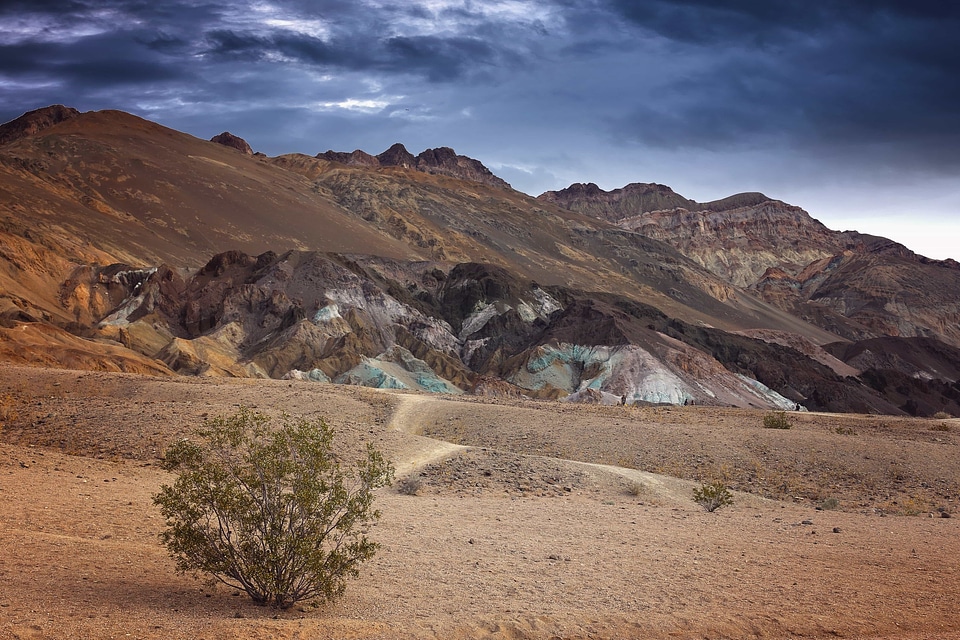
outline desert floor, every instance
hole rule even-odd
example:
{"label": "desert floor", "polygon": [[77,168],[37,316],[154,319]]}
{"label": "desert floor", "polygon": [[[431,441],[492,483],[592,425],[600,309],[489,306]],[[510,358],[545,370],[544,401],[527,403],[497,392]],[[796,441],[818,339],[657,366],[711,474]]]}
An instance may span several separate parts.
{"label": "desert floor", "polygon": [[[960,421],[793,414],[790,430],[762,429],[763,412],[699,407],[603,407],[542,402],[444,398],[302,382],[149,378],[127,375],[0,366],[0,638],[544,638],[960,638]],[[278,611],[254,606],[245,595],[178,573],[156,537],[163,523],[150,497],[174,477],[158,468],[158,456],[171,441],[188,434],[207,417],[231,414],[240,404],[266,412],[323,417],[337,429],[339,446],[348,452],[371,440],[397,465],[398,482],[377,495],[382,518],[371,530],[382,548],[337,602]],[[691,500],[698,481],[720,479],[738,491],[733,505],[709,514]]]}

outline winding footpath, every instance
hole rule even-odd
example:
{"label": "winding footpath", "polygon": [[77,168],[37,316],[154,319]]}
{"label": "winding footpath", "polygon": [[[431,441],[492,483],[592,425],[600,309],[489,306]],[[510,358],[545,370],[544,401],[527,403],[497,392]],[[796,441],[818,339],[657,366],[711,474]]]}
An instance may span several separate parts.
{"label": "winding footpath", "polygon": [[417,436],[423,446],[405,459],[395,463],[395,472],[397,477],[407,476],[430,464],[442,461],[461,451],[469,449],[468,447],[419,435],[420,425],[416,415],[423,410],[423,405],[439,401],[437,399],[427,396],[407,394],[394,394],[398,404],[388,424],[389,429]]}

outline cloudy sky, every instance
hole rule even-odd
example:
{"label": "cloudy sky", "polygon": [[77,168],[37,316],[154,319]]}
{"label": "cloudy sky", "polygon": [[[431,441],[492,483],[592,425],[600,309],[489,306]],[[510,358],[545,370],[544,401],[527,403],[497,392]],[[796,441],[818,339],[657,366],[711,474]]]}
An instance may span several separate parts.
{"label": "cloudy sky", "polygon": [[481,161],[519,190],[535,195],[576,182],[594,182],[609,190],[631,182],[659,182],[692,199],[707,201],[743,191],[756,191],[801,206],[830,227],[886,235],[929,257],[960,259],[960,5],[951,0],[239,0],[0,0],[0,122],[41,106],[59,102],[83,110],[122,109],[206,139],[227,129],[267,154],[361,149],[377,154],[398,140],[414,152],[445,145]]}

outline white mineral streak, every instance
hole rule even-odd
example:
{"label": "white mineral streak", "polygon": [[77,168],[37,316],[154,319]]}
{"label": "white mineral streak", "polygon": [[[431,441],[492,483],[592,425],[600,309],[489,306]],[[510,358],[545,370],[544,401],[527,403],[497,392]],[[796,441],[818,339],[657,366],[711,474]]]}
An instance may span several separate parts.
{"label": "white mineral streak", "polygon": [[471,335],[483,328],[490,319],[497,316],[511,308],[505,305],[503,311],[498,311],[498,305],[478,302],[473,312],[464,320],[460,334],[460,339],[465,340]]}
{"label": "white mineral streak", "polygon": [[476,340],[469,340],[465,341],[462,350],[462,360],[467,366],[471,366],[471,362],[476,351],[488,343],[490,339],[490,337]]}
{"label": "white mineral streak", "polygon": [[534,287],[533,291],[536,301],[537,310],[540,316],[545,318],[554,312],[562,309],[562,305],[555,299],[546,292],[538,287]]}
{"label": "white mineral streak", "polygon": [[133,291],[134,295],[128,297],[110,314],[99,323],[99,327],[116,326],[125,326],[129,324],[129,316],[143,305],[146,300],[146,293],[142,291],[142,283],[156,272],[157,268],[121,271],[114,275],[111,281],[118,283],[128,282],[133,280],[137,282],[134,286]]}
{"label": "white mineral streak", "polygon": [[300,380],[312,382],[328,383],[331,382],[330,378],[319,369],[312,369],[308,371],[302,371],[295,369],[293,369],[283,376],[283,380]]}
{"label": "white mineral streak", "polygon": [[[747,390],[753,393],[766,405],[772,405],[772,408],[787,410],[797,410],[799,405],[795,402],[786,398],[758,381],[740,374],[735,374],[744,384]],[[801,411],[806,409],[800,407]]]}
{"label": "white mineral streak", "polygon": [[336,319],[343,318],[339,311],[339,305],[335,303],[331,303],[321,308],[314,314],[313,321],[315,324],[328,323]]}
{"label": "white mineral streak", "polygon": [[388,342],[394,340],[394,325],[404,325],[418,338],[433,348],[445,353],[454,354],[458,353],[461,343],[454,334],[451,326],[445,321],[430,317],[413,308],[378,290],[366,291],[360,286],[328,290],[325,294],[328,304],[320,309],[314,316],[314,323],[326,322],[342,316],[347,310],[352,309],[362,312],[363,317],[381,334],[388,338]]}

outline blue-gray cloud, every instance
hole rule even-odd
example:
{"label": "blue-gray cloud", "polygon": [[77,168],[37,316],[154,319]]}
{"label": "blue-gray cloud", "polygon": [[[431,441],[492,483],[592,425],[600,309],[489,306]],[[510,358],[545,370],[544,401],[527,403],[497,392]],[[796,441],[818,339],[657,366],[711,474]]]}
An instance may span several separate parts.
{"label": "blue-gray cloud", "polygon": [[948,153],[960,133],[960,85],[955,79],[960,66],[960,48],[954,45],[955,34],[960,32],[960,5],[947,2],[791,2],[784,0],[709,2],[702,0],[667,0],[640,2],[613,1],[609,6],[641,33],[664,40],[672,54],[703,62],[699,69],[660,87],[660,99],[640,103],[609,123],[619,136],[657,146],[721,148],[731,144],[766,144],[773,140],[799,146],[835,148],[863,143],[900,145],[914,157],[927,150],[940,161],[953,154],[953,164],[960,162],[960,154]]}

